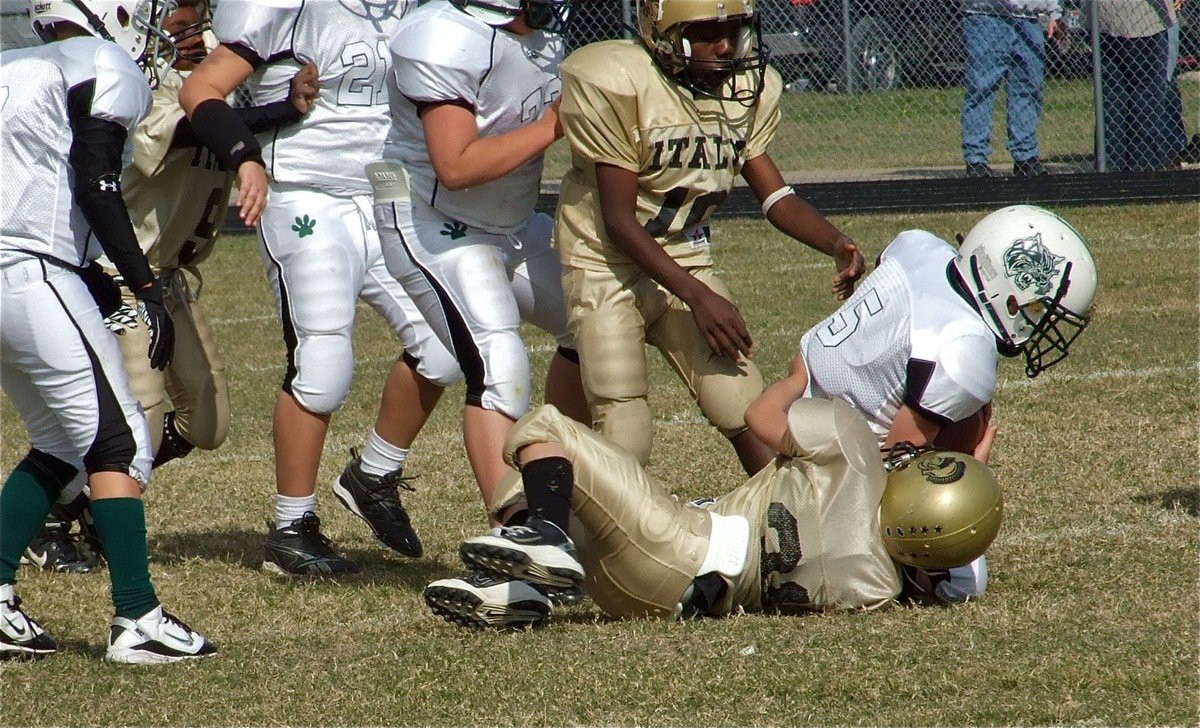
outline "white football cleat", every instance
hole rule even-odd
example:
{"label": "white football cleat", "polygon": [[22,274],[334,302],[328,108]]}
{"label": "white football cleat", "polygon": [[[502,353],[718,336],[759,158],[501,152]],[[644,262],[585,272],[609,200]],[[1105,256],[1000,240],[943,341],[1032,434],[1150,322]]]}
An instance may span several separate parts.
{"label": "white football cleat", "polygon": [[525,525],[501,528],[498,536],[492,533],[469,539],[460,546],[460,556],[465,564],[473,570],[523,580],[546,591],[579,593],[585,576],[583,567],[578,560],[574,542],[556,525],[543,519],[531,518]]}
{"label": "white football cleat", "polygon": [[15,595],[13,584],[0,585],[0,657],[17,659],[37,657],[54,653],[57,649],[57,643],[44,632],[40,625],[21,610],[21,599]]}
{"label": "white football cleat", "polygon": [[467,627],[479,628],[514,629],[541,626],[549,618],[552,608],[550,600],[530,584],[510,578],[477,573],[465,577],[444,579],[432,582],[424,590],[425,601],[433,612],[447,621]]}
{"label": "white football cleat", "polygon": [[116,662],[134,664],[161,664],[214,655],[218,650],[205,636],[195,631],[166,611],[160,605],[136,620],[118,616],[114,616],[111,622],[106,660]]}

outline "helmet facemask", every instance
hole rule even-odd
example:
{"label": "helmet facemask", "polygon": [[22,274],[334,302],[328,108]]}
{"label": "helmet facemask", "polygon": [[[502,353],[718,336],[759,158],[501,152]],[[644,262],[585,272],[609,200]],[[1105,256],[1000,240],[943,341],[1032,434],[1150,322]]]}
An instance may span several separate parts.
{"label": "helmet facemask", "polygon": [[[176,50],[177,59],[194,65],[202,62],[209,52],[204,42],[204,36],[211,28],[211,15],[206,2],[194,6],[198,13],[200,19],[195,22],[170,31],[169,35]],[[164,19],[170,14],[164,13]],[[199,38],[199,42],[192,41]]]}
{"label": "helmet facemask", "polygon": [[525,14],[527,24],[532,28],[543,30],[548,33],[560,35],[566,33],[570,26],[573,14],[573,0],[523,0],[522,4]]}
{"label": "helmet facemask", "polygon": [[1086,327],[1089,321],[1089,316],[1076,314],[1060,305],[1069,288],[1072,263],[1067,262],[1058,290],[1054,297],[1037,299],[1019,307],[1019,314],[1029,328],[1028,338],[1020,347],[1026,358],[1026,376],[1033,378],[1065,358],[1072,343]]}

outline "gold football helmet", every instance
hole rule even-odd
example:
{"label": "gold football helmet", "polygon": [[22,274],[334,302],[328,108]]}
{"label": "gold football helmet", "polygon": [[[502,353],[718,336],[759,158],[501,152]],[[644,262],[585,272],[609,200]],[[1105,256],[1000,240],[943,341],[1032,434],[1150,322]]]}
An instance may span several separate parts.
{"label": "gold football helmet", "polygon": [[902,564],[928,569],[948,569],[968,564],[984,553],[999,531],[1003,509],[1002,495],[998,483],[987,466],[969,455],[941,450],[930,450],[920,453],[909,451],[890,460],[888,479],[880,504],[880,523],[884,545],[893,559]]}
{"label": "gold football helmet", "polygon": [[[736,101],[749,105],[755,104],[762,90],[768,57],[762,41],[759,18],[755,11],[754,0],[638,0],[638,30],[642,41],[661,69],[696,94],[713,98]],[[725,22],[730,20],[742,20],[734,57],[728,60],[704,62],[704,73],[689,67],[692,60],[691,45],[684,33],[692,23]],[[745,71],[751,71],[749,84],[738,85],[738,76]],[[704,79],[713,74],[721,80],[715,83]]]}

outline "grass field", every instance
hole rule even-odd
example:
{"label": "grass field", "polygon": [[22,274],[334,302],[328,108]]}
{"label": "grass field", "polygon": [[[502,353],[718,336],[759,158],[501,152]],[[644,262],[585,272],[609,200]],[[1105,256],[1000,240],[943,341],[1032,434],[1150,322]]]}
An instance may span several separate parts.
{"label": "grass field", "polygon": [[[318,497],[328,534],[363,566],[363,574],[342,581],[288,582],[258,569],[273,489],[269,414],[283,371],[283,349],[253,242],[244,236],[226,240],[206,265],[202,300],[225,350],[233,400],[233,432],[223,448],[161,468],[147,494],[152,570],[163,603],[219,642],[220,656],[197,663],[140,670],[102,662],[109,609],[107,575],[53,575],[23,568],[19,588],[28,610],[58,638],[63,649],[49,660],[0,666],[3,725],[846,725],[1197,725],[1198,691],[1197,300],[1198,270],[1197,207],[1191,204],[1061,210],[1091,241],[1101,275],[1094,320],[1065,363],[1030,382],[1016,361],[1002,362],[995,408],[1001,434],[992,460],[1006,495],[1006,521],[989,554],[993,578],[984,600],[964,606],[790,618],[751,616],[688,623],[610,622],[590,603],[562,610],[546,629],[506,635],[456,629],[428,614],[419,594],[427,581],[459,571],[456,546],[485,525],[458,431],[462,388],[451,389],[417,444],[407,472],[420,476],[405,502],[426,543],[427,557],[413,562],[383,553],[360,522],[337,505],[327,486],[369,430],[383,376],[398,352],[374,313],[360,306],[355,390],[328,439]],[[718,264],[757,337],[759,365],[770,380],[780,375],[802,332],[835,306],[827,293],[831,265],[755,220],[722,220],[716,226]],[[719,493],[742,482],[731,451],[702,421],[673,375],[652,355],[657,438],[652,468],[686,497]],[[922,226],[948,238],[969,228],[978,213],[835,217],[872,259],[898,230]],[[1,463],[7,473],[28,447],[23,428],[4,399]],[[539,377],[553,348],[546,336],[529,334]]]}

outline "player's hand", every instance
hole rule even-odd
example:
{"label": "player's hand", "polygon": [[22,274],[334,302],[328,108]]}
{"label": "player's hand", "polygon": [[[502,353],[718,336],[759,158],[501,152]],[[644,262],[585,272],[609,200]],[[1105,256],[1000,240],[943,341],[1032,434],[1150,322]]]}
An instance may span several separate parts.
{"label": "player's hand", "polygon": [[239,217],[247,227],[254,227],[258,222],[265,207],[267,199],[267,179],[264,166],[260,162],[253,160],[248,160],[241,163],[237,171],[238,181],[238,192],[236,204],[239,208]]}
{"label": "player's hand", "polygon": [[102,316],[107,318],[117,312],[122,304],[121,288],[112,277],[107,274],[99,263],[92,261],[89,265],[82,268],[79,274],[96,304]]}
{"label": "player's hand", "polygon": [[833,277],[831,291],[838,300],[846,300],[854,291],[856,283],[865,271],[865,261],[856,244],[847,239],[833,257],[839,272]]}
{"label": "player's hand", "polygon": [[973,457],[983,463],[987,464],[998,430],[997,426],[991,418],[992,410],[992,405],[990,402],[984,405],[985,415],[987,423],[983,434],[979,442],[972,453]]}
{"label": "player's hand", "polygon": [[752,354],[753,343],[747,327],[736,305],[704,286],[704,290],[697,299],[689,303],[694,318],[699,329],[713,353],[737,361],[741,355],[749,358]]}
{"label": "player's hand", "polygon": [[139,317],[147,327],[149,342],[148,355],[152,369],[165,370],[173,355],[175,336],[173,322],[164,305],[162,292],[156,282],[134,293],[136,298]]}
{"label": "player's hand", "polygon": [[289,99],[300,114],[307,114],[315,105],[320,86],[317,67],[314,63],[308,62],[298,70],[291,80],[290,85],[291,89]]}

